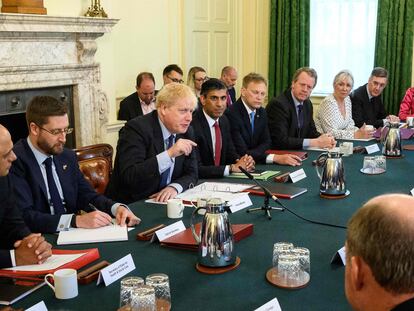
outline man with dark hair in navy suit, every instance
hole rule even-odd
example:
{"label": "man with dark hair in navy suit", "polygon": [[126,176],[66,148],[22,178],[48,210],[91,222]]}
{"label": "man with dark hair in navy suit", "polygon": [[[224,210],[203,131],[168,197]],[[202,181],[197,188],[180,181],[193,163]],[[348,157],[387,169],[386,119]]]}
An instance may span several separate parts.
{"label": "man with dark hair in navy suit", "polygon": [[228,109],[226,114],[229,119],[231,127],[232,138],[236,149],[239,154],[248,154],[252,156],[257,163],[266,163],[268,164],[275,163],[294,166],[301,165],[301,159],[296,155],[292,154],[276,155],[274,154],[266,155],[265,151],[271,148],[271,140],[268,125],[266,110],[262,107],[267,91],[267,82],[265,78],[259,74],[255,73],[250,73],[243,78],[243,83],[241,91],[241,97]]}
{"label": "man with dark hair in navy suit", "polygon": [[[66,134],[71,133],[73,129],[69,128],[68,109],[65,104],[50,96],[37,96],[32,99],[27,108],[26,117],[29,133],[28,139],[22,139],[15,145],[14,150],[18,158],[13,164],[11,171],[12,180],[18,192],[16,192],[17,202],[26,223],[32,231],[41,232],[54,232],[64,230],[70,227],[93,228],[105,226],[111,223],[114,215],[118,224],[133,226],[139,223],[139,219],[124,205],[115,202],[96,192],[86,180],[79,168],[74,151],[63,148],[66,141]],[[82,210],[91,212],[80,215],[75,215]]]}
{"label": "man with dark hair in navy suit", "polygon": [[12,162],[16,160],[16,156],[13,151],[13,145],[10,134],[6,128],[0,125],[0,268],[32,264],[41,263],[51,256],[51,245],[45,241],[43,237],[39,234],[32,234],[25,224],[17,207],[14,200],[13,191],[8,175]]}

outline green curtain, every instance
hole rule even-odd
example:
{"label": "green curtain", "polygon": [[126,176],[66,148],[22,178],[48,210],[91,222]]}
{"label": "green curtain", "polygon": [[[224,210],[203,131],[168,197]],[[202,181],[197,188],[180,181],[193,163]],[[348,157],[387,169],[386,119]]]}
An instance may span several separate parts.
{"label": "green curtain", "polygon": [[388,84],[383,93],[383,99],[387,113],[397,114],[399,110],[399,106],[407,88],[411,86],[412,63],[413,51],[414,7],[414,0],[378,0],[378,7],[375,55],[375,66],[380,66],[386,68],[389,72],[389,79]]}
{"label": "green curtain", "polygon": [[276,96],[290,86],[293,74],[298,68],[309,65],[309,58],[310,0],[271,0],[270,27],[269,75],[269,98]]}

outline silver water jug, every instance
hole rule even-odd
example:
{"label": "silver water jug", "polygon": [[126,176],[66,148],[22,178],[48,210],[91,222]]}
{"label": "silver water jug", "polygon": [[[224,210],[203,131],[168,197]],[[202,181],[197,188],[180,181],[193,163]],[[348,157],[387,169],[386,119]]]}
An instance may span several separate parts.
{"label": "silver water jug", "polygon": [[[191,227],[193,235],[198,244],[198,263],[208,267],[222,267],[234,264],[236,259],[234,252],[234,240],[232,230],[227,211],[229,210],[228,206],[219,199],[212,198],[207,201],[205,206],[199,207],[193,211],[191,221]],[[206,210],[201,226],[200,235],[199,237],[195,231],[194,222],[195,215],[202,209]]]}
{"label": "silver water jug", "polygon": [[320,193],[323,195],[328,195],[334,196],[345,195],[347,190],[346,186],[345,177],[344,165],[341,153],[337,152],[328,152],[320,154],[317,160],[316,170],[320,181]]}
{"label": "silver water jug", "polygon": [[382,154],[386,156],[393,157],[400,157],[402,154],[401,136],[400,132],[399,123],[397,122],[388,122],[383,128],[381,132],[381,141],[383,145],[382,150]]}

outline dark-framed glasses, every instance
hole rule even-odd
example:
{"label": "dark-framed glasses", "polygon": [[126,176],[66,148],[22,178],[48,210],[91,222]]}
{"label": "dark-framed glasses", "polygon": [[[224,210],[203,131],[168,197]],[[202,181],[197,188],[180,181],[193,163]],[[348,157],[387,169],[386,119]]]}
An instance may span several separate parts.
{"label": "dark-framed glasses", "polygon": [[184,81],[185,80],[174,78],[173,78],[167,75],[167,78],[176,83],[178,83],[182,84]]}
{"label": "dark-framed glasses", "polygon": [[37,125],[40,129],[45,131],[52,135],[57,136],[63,134],[71,134],[73,132],[73,128],[55,129],[49,130],[42,127],[38,125]]}

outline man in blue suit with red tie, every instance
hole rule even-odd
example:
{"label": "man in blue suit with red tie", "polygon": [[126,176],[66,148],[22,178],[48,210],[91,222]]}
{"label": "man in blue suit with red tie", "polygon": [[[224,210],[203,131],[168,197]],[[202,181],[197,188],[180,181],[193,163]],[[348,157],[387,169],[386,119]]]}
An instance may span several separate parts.
{"label": "man in blue suit with red tie", "polygon": [[[132,226],[139,223],[139,219],[124,205],[116,203],[93,190],[80,171],[74,151],[63,148],[66,141],[66,135],[73,130],[69,128],[68,107],[51,96],[39,96],[32,99],[27,108],[26,117],[29,133],[28,139],[22,139],[15,145],[14,150],[18,158],[13,164],[11,171],[12,180],[18,192],[16,194],[17,202],[26,223],[32,231],[41,232],[54,232],[64,230],[70,227],[95,228],[108,225],[114,215],[118,224]],[[80,210],[92,212],[76,215]]]}

